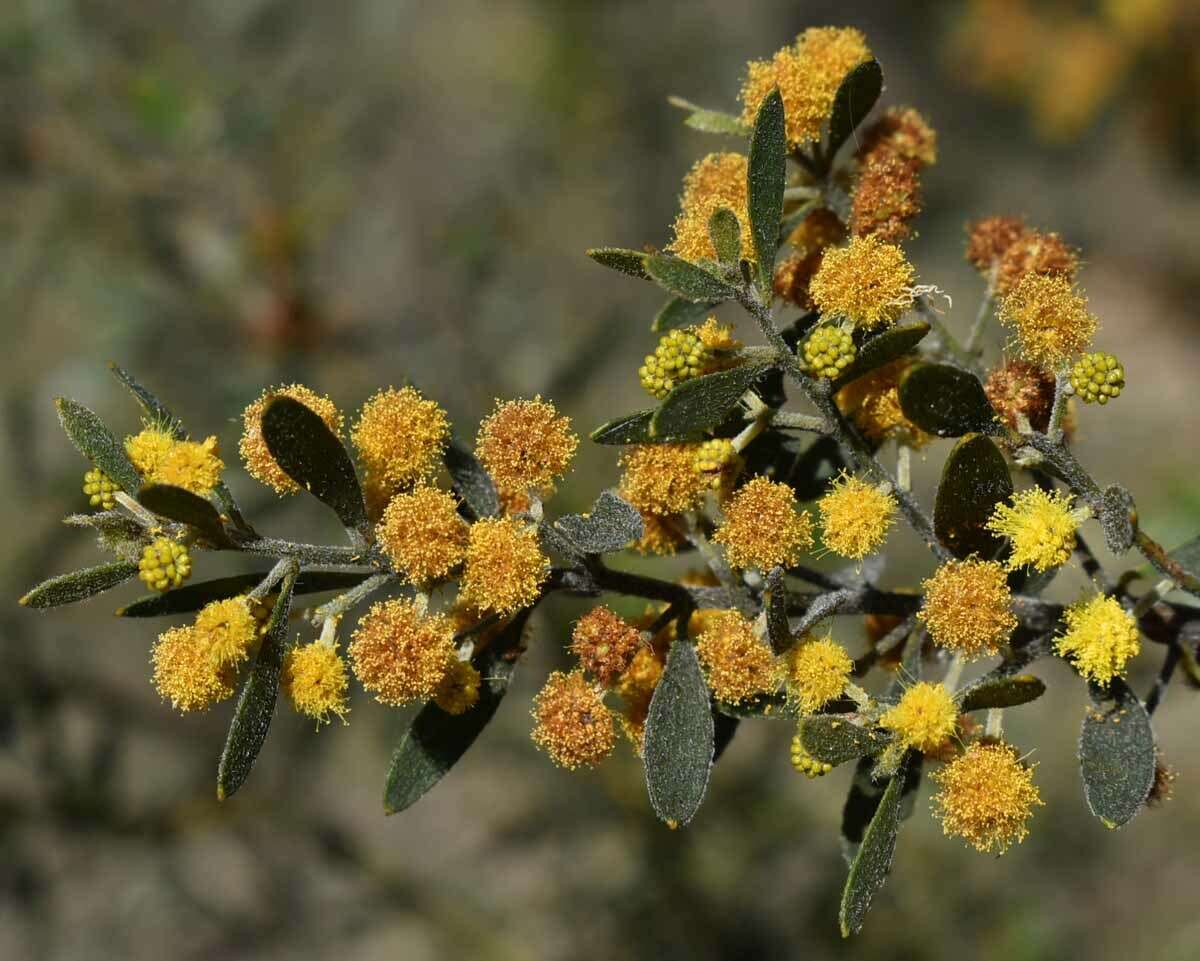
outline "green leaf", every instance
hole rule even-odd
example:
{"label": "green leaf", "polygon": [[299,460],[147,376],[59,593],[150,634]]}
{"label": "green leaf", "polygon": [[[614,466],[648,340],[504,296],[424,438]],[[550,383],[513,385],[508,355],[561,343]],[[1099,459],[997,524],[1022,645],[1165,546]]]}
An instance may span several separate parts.
{"label": "green leaf", "polygon": [[719,700],[714,702],[716,710],[726,716],[741,719],[787,718],[795,716],[788,706],[786,697],[782,694],[760,695],[750,700],[741,702],[736,704]]}
{"label": "green leaf", "polygon": [[774,651],[778,654],[790,648],[793,642],[788,616],[788,604],[787,591],[782,568],[776,566],[767,575],[763,597],[763,603],[766,614],[768,636]]}
{"label": "green leaf", "polygon": [[1132,548],[1135,537],[1135,522],[1136,512],[1132,496],[1128,490],[1121,486],[1115,484],[1103,489],[1101,507],[1099,519],[1108,549],[1118,556],[1125,553]]}
{"label": "green leaf", "polygon": [[651,420],[650,434],[657,439],[684,436],[709,430],[721,424],[747,391],[771,368],[771,364],[746,364],[741,366],[685,381],[672,390]]}
{"label": "green leaf", "polygon": [[426,794],[462,757],[494,715],[507,690],[522,644],[522,633],[532,609],[527,609],[516,616],[484,651],[471,661],[482,677],[478,702],[462,715],[449,715],[431,702],[422,708],[396,748],[388,770],[384,796],[385,813],[392,814],[405,810]]}
{"label": "green leaf", "polygon": [[652,696],[644,734],[644,757],[647,786],[651,804],[657,816],[673,828],[688,824],[704,798],[714,756],[714,729],[709,694],[694,648],[687,641],[678,640],[671,647],[663,674]]}
{"label": "green leaf", "polygon": [[218,767],[217,800],[224,800],[232,796],[246,780],[266,738],[275,709],[281,672],[288,646],[288,624],[292,595],[297,573],[295,567],[284,578],[255,661],[244,684],[236,706]]}
{"label": "green leaf", "polygon": [[844,78],[834,99],[829,126],[828,139],[825,154],[830,165],[839,150],[869,113],[881,95],[883,87],[883,77],[881,67],[877,61],[871,60],[858,65]]}
{"label": "green leaf", "polygon": [[122,368],[114,363],[109,363],[110,370],[122,384],[128,388],[138,402],[150,422],[180,440],[185,439],[187,435],[180,420],[152,393]]}
{"label": "green leaf", "polygon": [[604,266],[622,273],[641,279],[650,279],[646,269],[647,253],[628,249],[613,247],[600,247],[586,250],[587,255],[596,262]]}
{"label": "green leaf", "polygon": [[845,717],[833,715],[813,715],[802,720],[799,729],[800,742],[805,751],[816,760],[836,766],[861,757],[875,755],[890,743],[890,738],[883,734],[853,723]]}
{"label": "green leaf", "polygon": [[654,254],[646,256],[645,267],[650,277],[670,293],[694,302],[718,303],[736,297],[736,289],[726,282],[712,275],[702,268],[674,256],[662,254]]}
{"label": "green leaf", "polygon": [[710,218],[708,227],[710,237],[719,260],[726,264],[737,264],[741,255],[741,228],[736,215],[730,209],[722,207],[715,210]]}
{"label": "green leaf", "polygon": [[121,584],[138,574],[138,564],[121,561],[98,566],[54,577],[40,584],[18,600],[21,605],[35,609],[45,609],[77,602],[101,593]]}
{"label": "green leaf", "polygon": [[772,282],[775,258],[780,236],[786,168],[787,141],[783,100],[777,88],[761,102],[751,140],[748,167],[748,207],[754,252],[757,263],[760,289],[769,290]]}
{"label": "green leaf", "polygon": [[651,328],[652,332],[661,333],[676,328],[690,326],[701,323],[716,304],[716,302],[696,302],[680,297],[674,297],[666,303],[654,318]]}
{"label": "green leaf", "polygon": [[[143,596],[116,611],[116,616],[142,618],[175,615],[198,611],[211,601],[226,599],[250,591],[260,583],[268,572],[262,571],[229,576],[183,586],[166,592]],[[373,575],[369,572],[310,571],[299,574],[292,594],[297,595],[341,591],[354,587]]]}
{"label": "green leaf", "polygon": [[1184,543],[1169,553],[1168,557],[1184,570],[1185,577],[1180,584],[1181,588],[1200,598],[1200,535]]}
{"label": "green leaf", "polygon": [[281,469],[298,484],[335,511],[345,527],[366,536],[370,529],[361,489],[351,459],[340,441],[317,414],[301,403],[287,396],[278,395],[269,400],[262,416],[262,433],[271,454]]}
{"label": "green leaf", "polygon": [[624,445],[655,442],[650,433],[650,423],[657,409],[651,408],[620,417],[606,423],[595,429],[589,437],[596,443],[606,445]]}
{"label": "green leaf", "polygon": [[702,132],[743,137],[750,133],[749,128],[744,125],[739,118],[726,112],[703,108],[679,96],[670,96],[667,101],[673,106],[689,113],[684,121],[685,125]]}
{"label": "green leaf", "polygon": [[740,725],[741,719],[737,717],[725,714],[714,708],[713,714],[714,734],[714,753],[713,760],[714,766],[732,741]]}
{"label": "green leaf", "polygon": [[1028,703],[1040,697],[1046,690],[1044,682],[1032,675],[984,677],[962,692],[960,709],[963,713],[983,709],[1014,707]]}
{"label": "green leaf", "polygon": [[492,478],[471,451],[454,437],[447,446],[443,459],[451,479],[453,488],[476,520],[497,516],[500,511],[499,498]]}
{"label": "green leaf", "polygon": [[107,428],[95,413],[77,402],[61,397],[54,401],[64,430],[76,448],[97,468],[103,472],[126,493],[136,494],[141,485],[141,479],[126,453],[123,446]]}
{"label": "green leaf", "polygon": [[907,325],[894,327],[869,339],[859,348],[854,361],[839,374],[832,386],[835,391],[857,379],[913,351],[918,344],[929,332],[931,326],[923,321]]}
{"label": "green leaf", "polygon": [[906,765],[902,765],[900,771],[891,778],[851,865],[841,901],[839,919],[842,935],[847,937],[860,931],[874,896],[884,884],[891,867],[901,818],[902,795],[906,777]]}
{"label": "green leaf", "polygon": [[1079,751],[1085,798],[1090,810],[1107,828],[1114,829],[1125,824],[1139,812],[1149,795],[1155,776],[1155,740],[1149,716],[1141,702],[1122,680],[1114,677],[1104,698],[1113,702],[1104,711],[1094,696],[1094,706],[1089,708],[1082,725]]}
{"label": "green leaf", "polygon": [[138,501],[149,510],[158,515],[193,527],[215,546],[228,547],[233,545],[219,513],[210,501],[183,488],[162,484],[147,484],[138,494]]}
{"label": "green leaf", "polygon": [[942,437],[960,436],[969,432],[992,433],[998,432],[995,414],[977,377],[972,373],[947,364],[920,364],[912,366],[902,377],[899,387],[899,401],[906,417],[927,432]]}
{"label": "green leaf", "polygon": [[611,491],[605,491],[598,498],[587,515],[565,515],[554,524],[583,554],[602,554],[621,550],[644,535],[644,524],[640,513],[629,503]]}
{"label": "green leaf", "polygon": [[951,451],[944,465],[935,500],[933,521],[935,533],[939,541],[958,558],[965,558],[973,554],[986,558],[994,557],[1003,547],[1004,542],[985,527],[997,504],[1007,500],[1013,494],[1013,486],[1006,461],[996,446],[988,437],[972,434],[962,438]]}

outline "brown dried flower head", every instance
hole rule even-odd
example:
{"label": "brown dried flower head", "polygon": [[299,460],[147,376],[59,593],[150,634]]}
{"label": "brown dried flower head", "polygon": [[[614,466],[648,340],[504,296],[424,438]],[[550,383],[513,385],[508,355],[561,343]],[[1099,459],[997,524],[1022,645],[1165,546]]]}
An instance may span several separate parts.
{"label": "brown dried flower head", "polygon": [[583,616],[574,627],[570,649],[579,659],[583,669],[594,677],[605,687],[609,687],[627,670],[641,643],[640,631],[605,606],[598,606]]}

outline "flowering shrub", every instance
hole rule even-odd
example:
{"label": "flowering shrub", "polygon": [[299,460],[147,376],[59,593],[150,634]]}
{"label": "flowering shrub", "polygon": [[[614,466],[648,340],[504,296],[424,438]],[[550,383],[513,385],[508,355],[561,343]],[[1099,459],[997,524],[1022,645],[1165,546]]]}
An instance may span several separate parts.
{"label": "flowering shrub", "polygon": [[[93,512],[68,516],[68,524],[93,530],[114,561],[47,580],[21,599],[32,609],[74,603],[139,577],[152,592],[123,606],[121,617],[188,617],[160,634],[151,655],[153,685],[181,713],[237,697],[217,776],[221,799],[242,787],[265,741],[279,694],[318,725],[347,717],[351,679],[385,706],[423,704],[393,756],[384,794],[389,814],[416,803],[464,756],[498,708],[526,646],[531,612],[551,593],[645,599],[648,613],[630,621],[598,601],[562,639],[577,665],[551,674],[531,705],[531,741],[567,770],[601,764],[624,738],[643,760],[651,808],[671,828],[687,824],[699,809],[714,765],[743,719],[794,724],[791,761],[808,778],[856,764],[842,826],[850,868],[839,919],[844,933],[856,932],[889,871],[897,835],[927,767],[938,787],[933,808],[947,835],[997,854],[1023,839],[1040,797],[1027,755],[1004,739],[1003,712],[1041,697],[1045,685],[1028,670],[1039,658],[1062,656],[1087,685],[1092,704],[1083,721],[1079,755],[1087,805],[1109,827],[1120,827],[1169,785],[1170,771],[1158,757],[1150,719],[1179,668],[1199,683],[1193,608],[1166,599],[1176,588],[1200,596],[1200,539],[1170,554],[1140,528],[1130,493],[1095,481],[1070,450],[1075,400],[1102,405],[1120,396],[1125,374],[1115,356],[1087,351],[1099,326],[1077,285],[1079,257],[1058,237],[1001,216],[971,226],[966,255],[982,274],[983,303],[960,340],[901,247],[920,208],[920,175],[937,157],[936,133],[915,109],[889,109],[867,122],[882,90],[882,72],[858,31],[823,27],[748,70],[740,116],[685,105],[691,127],[749,141],[747,153],[712,153],[686,174],[673,240],[664,251],[594,248],[593,260],[669,292],[651,327],[662,337],[638,374],[654,405],[599,426],[591,440],[620,448],[620,477],[585,514],[552,516],[546,509],[580,442],[569,420],[543,398],[498,402],[467,447],[438,403],[411,386],[376,391],[349,425],[334,401],[301,384],[270,388],[245,408],[239,451],[249,474],[281,496],[311,495],[335,512],[347,532],[345,544],[306,544],[260,535],[229,493],[216,437],[195,441],[164,405],[122,369],[113,369],[144,410],[143,429],[122,441],[78,402],[58,400],[63,428],[88,462],[81,489]],[[898,523],[908,524],[932,553],[933,571],[908,591],[880,588],[886,543]],[[259,571],[194,583],[191,554],[208,550],[274,558]],[[1111,578],[1087,546],[1091,525],[1118,556],[1137,549],[1161,580],[1137,591],[1138,572]],[[678,580],[629,572],[611,558],[629,549],[652,557],[692,551],[698,571]],[[1059,569],[1080,563],[1095,591],[1066,607],[1041,597]],[[909,490],[910,452],[946,459],[931,509]],[[1159,680],[1144,700],[1124,680],[1144,641],[1162,649]],[[985,368],[979,341],[992,322],[1011,328],[1013,357]],[[833,618],[863,618],[870,644],[855,655],[833,636]],[[723,303],[745,312],[744,330],[708,316]],[[962,684],[963,664],[987,659],[982,673]],[[343,655],[339,635],[346,617],[354,620]],[[807,559],[830,555],[846,562],[815,567]],[[312,637],[297,641],[292,623],[307,624]],[[326,596],[292,618],[308,595]]]}

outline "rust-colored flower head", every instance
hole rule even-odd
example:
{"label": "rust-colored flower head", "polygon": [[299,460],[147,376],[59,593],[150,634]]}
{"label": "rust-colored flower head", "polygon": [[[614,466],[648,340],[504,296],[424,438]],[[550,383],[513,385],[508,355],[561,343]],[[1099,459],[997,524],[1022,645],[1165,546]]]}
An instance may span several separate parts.
{"label": "rust-colored flower head", "polygon": [[925,593],[924,607],[918,614],[936,643],[969,658],[995,654],[1007,641],[1018,622],[1011,609],[1012,600],[1004,569],[998,562],[973,558],[965,560],[950,560],[941,565],[932,577],[924,581],[922,586]]}
{"label": "rust-colored flower head", "polygon": [[901,358],[875,369],[866,375],[855,379],[840,390],[836,396],[837,405],[854,423],[863,436],[874,441],[893,439],[915,449],[923,448],[934,438],[911,422],[905,415],[899,401],[899,382],[912,363],[911,359]]}
{"label": "rust-colored flower head", "polygon": [[799,255],[820,254],[827,248],[842,244],[848,237],[847,227],[834,212],[825,207],[819,207],[805,216],[788,237],[786,242]]}
{"label": "rust-colored flower head", "polygon": [[560,415],[553,404],[542,400],[540,395],[531,400],[496,401],[496,409],[480,425],[475,452],[500,490],[512,494],[524,494],[531,490],[542,494],[553,490],[555,483],[569,468],[578,444],[578,438],[571,428],[569,418]]}
{"label": "rust-colored flower head", "polygon": [[446,414],[437,403],[426,399],[413,387],[391,388],[377,392],[365,403],[351,432],[351,439],[368,474],[381,489],[389,494],[409,487],[433,474],[449,438],[450,425]]}
{"label": "rust-colored flower head", "polygon": [[353,634],[348,653],[354,674],[366,690],[374,694],[381,703],[396,706],[434,696],[451,665],[454,655],[453,634],[449,618],[425,613],[415,601],[393,599],[375,603],[361,619]]}
{"label": "rust-colored flower head", "polygon": [[781,666],[773,652],[755,633],[752,624],[735,610],[712,611],[705,619],[705,626],[696,641],[696,653],[704,669],[711,690],[718,699],[734,705],[777,690],[782,680]]}
{"label": "rust-colored flower head", "polygon": [[847,246],[827,249],[816,273],[809,284],[809,293],[818,310],[828,319],[845,319],[860,327],[870,328],[892,324],[914,304],[914,270],[901,249],[874,236],[852,238]]}
{"label": "rust-colored flower head", "polygon": [[974,743],[961,755],[932,776],[940,788],[934,798],[935,814],[940,818],[945,835],[961,837],[980,852],[1002,854],[1013,844],[1022,841],[1028,834],[1027,823],[1035,807],[1042,804],[1039,792],[1032,782],[1033,768],[1022,763],[1014,749],[1008,744],[982,741]]}
{"label": "rust-colored flower head", "polygon": [[549,574],[550,564],[540,547],[536,529],[516,519],[503,518],[479,520],[470,527],[465,568],[460,587],[460,600],[478,610],[509,615],[535,602]]}
{"label": "rust-colored flower head", "polygon": [[216,702],[232,697],[235,689],[236,674],[232,668],[215,664],[203,640],[191,626],[169,629],[160,636],[152,651],[153,676],[151,681],[162,698],[171,702],[173,707],[184,713],[206,709]]}
{"label": "rust-colored flower head", "polygon": [[458,502],[454,495],[434,487],[421,485],[409,493],[398,494],[390,500],[377,529],[378,541],[396,567],[410,582],[424,584],[443,579],[462,562],[466,554],[468,538],[468,525],[457,513]]}
{"label": "rust-colored flower head", "polygon": [[676,514],[698,507],[710,480],[697,467],[698,444],[637,444],[626,447],[621,455],[620,462],[623,472],[619,488],[619,493],[639,510],[658,515]]}
{"label": "rust-colored flower head", "polygon": [[925,119],[916,109],[909,107],[891,107],[863,132],[861,144],[857,153],[861,162],[869,162],[890,157],[918,167],[934,165],[937,160],[937,134]]}
{"label": "rust-colored flower head", "polygon": [[338,655],[336,645],[317,641],[291,649],[285,658],[280,678],[280,689],[291,701],[296,711],[314,719],[319,725],[330,721],[330,715],[335,715],[345,723],[345,716],[350,710],[347,702],[348,674],[345,661]]}
{"label": "rust-colored flower head", "polygon": [[1088,309],[1086,300],[1067,277],[1030,274],[1019,281],[1001,301],[999,315],[1001,323],[1015,331],[1018,353],[1026,360],[1049,370],[1056,370],[1068,364],[1073,357],[1088,347],[1098,327],[1096,318]]}
{"label": "rust-colored flower head", "polygon": [[1077,254],[1057,234],[1028,229],[1007,248],[999,259],[997,271],[996,290],[1002,295],[1008,294],[1025,278],[1032,276],[1061,278],[1069,284],[1074,281],[1078,271],[1079,263]]}
{"label": "rust-colored flower head", "polygon": [[844,648],[829,638],[818,639],[808,636],[789,649],[785,657],[788,698],[796,705],[802,714],[814,713],[843,694],[853,668],[853,662]]}
{"label": "rust-colored flower head", "polygon": [[281,495],[292,494],[300,489],[298,484],[282,470],[271,454],[262,433],[262,417],[269,401],[276,396],[288,397],[300,403],[318,415],[334,434],[340,434],[343,426],[343,416],[329,397],[320,395],[300,383],[266,389],[260,397],[246,407],[243,413],[243,434],[239,443],[239,451],[249,475]]}
{"label": "rust-colored flower head", "polygon": [[1024,236],[1028,229],[1021,218],[1002,216],[995,216],[975,221],[967,225],[966,259],[973,267],[986,274],[996,265],[1012,246]]}
{"label": "rust-colored flower head", "polygon": [[641,644],[641,632],[605,606],[598,606],[583,616],[574,627],[570,649],[579,659],[584,670],[595,678],[605,687],[610,687],[628,668]]}
{"label": "rust-colored flower head", "polygon": [[736,153],[712,153],[698,161],[685,177],[680,202],[680,211],[674,223],[674,237],[666,249],[689,262],[718,260],[709,231],[709,223],[714,211],[723,208],[732,211],[738,219],[741,229],[741,248],[743,257],[752,257],[753,248],[748,211],[747,156]]}
{"label": "rust-colored flower head", "polygon": [[482,680],[480,673],[470,662],[454,658],[446,674],[434,695],[434,703],[443,711],[451,715],[461,715],[474,707],[479,700]]}
{"label": "rust-colored flower head", "polygon": [[830,490],[818,502],[823,528],[823,542],[825,547],[845,557],[860,560],[876,550],[882,545],[894,521],[897,505],[895,497],[855,476],[843,472],[831,482]]}
{"label": "rust-colored flower head", "polygon": [[984,390],[993,408],[1008,427],[1015,431],[1021,429],[1021,418],[1025,419],[1034,430],[1045,433],[1049,425],[1055,393],[1055,378],[1036,365],[1024,360],[1014,359],[1004,362],[993,369],[984,385]]}
{"label": "rust-colored flower head", "polygon": [[724,507],[725,520],[714,537],[715,541],[724,545],[729,563],[736,569],[752,567],[766,571],[778,565],[788,567],[797,564],[803,552],[813,545],[812,522],[807,512],[799,510],[792,488],[764,477],[756,477],[738,489]]}
{"label": "rust-colored flower head", "polygon": [[958,708],[949,690],[941,683],[919,682],[906,689],[898,703],[887,711],[880,719],[880,726],[892,731],[900,745],[907,748],[928,752],[936,750],[955,732],[958,721]]}
{"label": "rust-colored flower head", "polygon": [[912,231],[910,223],[922,210],[919,172],[916,164],[891,154],[885,154],[866,161],[861,165],[853,196],[850,229],[853,236],[874,236],[885,242],[894,244],[909,237]]}
{"label": "rust-colored flower head", "polygon": [[536,722],[531,736],[536,745],[547,753],[556,764],[570,770],[582,767],[594,767],[610,754],[615,744],[616,734],[613,715],[604,703],[602,693],[588,683],[581,670],[567,674],[556,671],[549,676],[545,685],[534,699],[532,714]]}

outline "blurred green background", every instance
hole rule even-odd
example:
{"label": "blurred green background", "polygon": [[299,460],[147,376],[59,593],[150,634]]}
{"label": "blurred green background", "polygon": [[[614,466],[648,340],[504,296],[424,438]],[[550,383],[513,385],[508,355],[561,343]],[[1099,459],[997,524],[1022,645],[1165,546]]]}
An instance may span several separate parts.
{"label": "blurred green background", "polygon": [[[161,704],[146,680],[154,625],[111,618],[117,595],[44,616],[17,608],[15,598],[42,577],[96,561],[90,537],[59,526],[58,516],[82,508],[81,461],[57,428],[51,398],[66,393],[95,408],[116,431],[133,431],[137,412],[104,367],[116,359],[165,397],[198,436],[217,432],[233,462],[239,410],[266,385],[295,378],[332,394],[349,413],[378,386],[410,378],[445,405],[467,439],[496,396],[550,395],[582,431],[643,404],[635,374],[660,297],[650,287],[601,270],[582,254],[589,245],[665,243],[681,176],[696,157],[729,144],[683,128],[668,93],[731,110],[745,59],[766,56],[810,24],[859,25],[886,69],[888,102],[916,104],[940,130],[942,161],[926,175],[927,211],[910,251],[921,276],[955,298],[950,323],[962,330],[974,313],[981,284],[961,258],[964,222],[989,213],[1020,213],[1083,248],[1083,282],[1104,325],[1098,345],[1122,356],[1131,387],[1113,407],[1082,411],[1078,447],[1099,478],[1134,490],[1144,526],[1170,546],[1200,530],[1200,409],[1197,405],[1200,191],[1196,4],[1189,2],[1024,3],[692,2],[190,0],[11,0],[0,7],[0,300],[5,347],[0,363],[0,524],[0,826],[0,957],[7,959],[302,958],[658,959],[787,958],[1188,961],[1200,955],[1195,899],[1200,809],[1194,692],[1177,686],[1155,719],[1164,752],[1179,771],[1175,800],[1114,835],[1086,814],[1073,753],[1085,692],[1061,664],[1039,664],[1051,694],[1008,719],[1009,736],[1034,752],[1044,799],[1028,842],[996,861],[942,838],[923,797],[901,836],[895,868],[859,939],[841,943],[834,922],[844,870],[836,834],[850,770],[810,783],[789,768],[787,724],[745,725],[716,770],[706,807],[686,831],[668,833],[649,813],[638,764],[626,748],[595,774],[562,774],[528,744],[527,702],[560,652],[581,603],[556,600],[539,613],[533,648],[489,734],[437,790],[406,814],[385,820],[379,805],[385,767],[406,718],[357,696],[349,724],[320,731],[282,710],[251,782],[235,800],[218,806],[212,785],[230,706],[183,719]],[[264,531],[322,537],[333,529],[315,502],[279,502],[235,470],[230,483]],[[580,509],[613,478],[614,451],[587,445],[554,510]],[[898,534],[888,581],[913,584],[930,562]],[[1104,41],[1064,67],[1064,20]],[[917,471],[919,493],[928,498],[947,445],[934,444]],[[1085,581],[1069,571],[1056,590],[1072,599]],[[1143,691],[1156,666],[1147,655],[1134,676]],[[1168,29],[1139,30],[1166,9]],[[206,556],[197,577],[223,569]]]}

